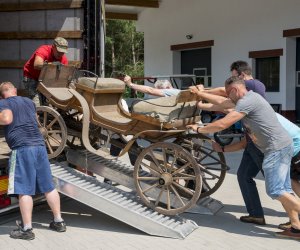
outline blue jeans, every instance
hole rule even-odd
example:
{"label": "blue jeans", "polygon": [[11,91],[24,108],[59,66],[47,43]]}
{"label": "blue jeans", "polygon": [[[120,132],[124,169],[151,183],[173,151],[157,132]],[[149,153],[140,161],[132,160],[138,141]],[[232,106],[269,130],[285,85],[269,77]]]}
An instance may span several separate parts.
{"label": "blue jeans", "polygon": [[262,165],[264,157],[263,153],[256,147],[252,141],[248,141],[245,149],[243,155],[237,174],[238,181],[240,188],[246,207],[247,211],[250,216],[263,217],[264,215],[263,209],[260,200],[257,188],[256,183],[253,178],[255,178],[259,171],[262,171]]}
{"label": "blue jeans", "polygon": [[271,198],[276,199],[281,196],[285,193],[293,193],[291,186],[290,171],[290,167],[291,161],[293,154],[293,147],[294,146],[290,145],[280,150],[274,151],[269,153],[265,153],[263,164],[263,168],[265,175],[265,179],[266,189],[267,193]]}

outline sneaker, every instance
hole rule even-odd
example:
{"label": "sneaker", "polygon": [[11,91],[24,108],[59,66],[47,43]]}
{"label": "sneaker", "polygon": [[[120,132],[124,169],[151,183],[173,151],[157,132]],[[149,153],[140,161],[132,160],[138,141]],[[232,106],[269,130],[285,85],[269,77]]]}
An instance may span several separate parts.
{"label": "sneaker", "polygon": [[64,221],[60,222],[56,222],[52,221],[49,226],[49,228],[55,231],[60,232],[65,232],[66,230],[66,223]]}
{"label": "sneaker", "polygon": [[266,225],[266,223],[264,217],[247,216],[241,216],[240,219],[240,221],[247,223],[251,223],[259,225]]}
{"label": "sneaker", "polygon": [[22,226],[22,223],[20,221],[16,221],[17,226],[18,228],[10,232],[10,237],[14,239],[32,240],[35,238],[35,234],[33,233],[32,228],[25,231]]}
{"label": "sneaker", "polygon": [[[289,229],[285,230],[281,232],[276,232],[275,235],[276,237],[283,238],[288,238],[293,239],[300,240],[300,232],[294,232],[295,228],[294,230],[292,227]],[[299,231],[298,229],[297,231]]]}
{"label": "sneaker", "polygon": [[291,227],[291,222],[289,221],[285,223],[283,223],[278,225],[278,229],[285,230],[292,228]]}

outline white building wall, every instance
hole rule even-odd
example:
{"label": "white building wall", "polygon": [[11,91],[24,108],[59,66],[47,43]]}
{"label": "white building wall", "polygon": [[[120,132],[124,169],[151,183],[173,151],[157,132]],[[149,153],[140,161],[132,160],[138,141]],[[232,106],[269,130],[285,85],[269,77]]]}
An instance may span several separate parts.
{"label": "white building wall", "polygon": [[[179,57],[177,53],[170,50],[170,45],[210,40],[215,40],[212,49],[212,82],[214,87],[223,85],[224,80],[229,76],[229,65],[236,60],[244,60],[253,65],[253,60],[247,57],[250,51],[276,49],[283,48],[284,52],[280,59],[280,93],[267,93],[268,100],[272,103],[281,103],[283,110],[295,110],[295,77],[286,74],[295,74],[295,62],[287,61],[287,55],[293,54],[294,38],[283,38],[282,34],[285,29],[300,28],[300,0],[253,0],[249,1],[239,0],[162,0],[158,9],[147,9],[140,14],[136,29],[145,33],[145,75],[161,75],[178,73],[178,64],[173,67],[174,59]],[[186,34],[193,34],[193,40],[187,40]],[[286,84],[289,80],[288,88],[290,92],[286,93]]]}

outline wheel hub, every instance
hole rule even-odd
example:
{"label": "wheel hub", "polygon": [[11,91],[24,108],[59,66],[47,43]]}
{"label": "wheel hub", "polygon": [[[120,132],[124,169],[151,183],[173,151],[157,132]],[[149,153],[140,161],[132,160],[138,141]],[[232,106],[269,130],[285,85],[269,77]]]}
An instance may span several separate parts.
{"label": "wheel hub", "polygon": [[159,184],[162,185],[167,186],[172,184],[173,180],[172,175],[169,173],[163,173],[160,178],[159,180]]}

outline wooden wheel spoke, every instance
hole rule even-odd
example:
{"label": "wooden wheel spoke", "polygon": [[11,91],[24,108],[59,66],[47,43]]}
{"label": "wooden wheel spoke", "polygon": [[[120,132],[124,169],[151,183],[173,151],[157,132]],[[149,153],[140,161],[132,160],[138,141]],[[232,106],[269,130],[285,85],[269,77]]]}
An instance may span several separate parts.
{"label": "wooden wheel spoke", "polygon": [[155,181],[159,180],[159,177],[156,177],[152,176],[154,177],[147,176],[143,177],[141,176],[136,178],[141,181]]}
{"label": "wooden wheel spoke", "polygon": [[164,188],[162,188],[155,202],[155,206],[157,206],[160,201],[162,195],[164,191]]}
{"label": "wooden wheel spoke", "polygon": [[37,117],[37,122],[39,127],[43,127],[39,119],[39,117]]}
{"label": "wooden wheel spoke", "polygon": [[172,175],[173,176],[179,173],[189,166],[190,166],[190,162],[188,162],[182,166],[178,169],[173,172]]}
{"label": "wooden wheel spoke", "polygon": [[142,193],[145,193],[158,186],[159,184],[160,183],[156,183],[154,184],[142,191]]}
{"label": "wooden wheel spoke", "polygon": [[195,195],[194,194],[193,191],[192,191],[189,189],[175,182],[173,182],[172,185],[174,185],[174,186],[182,191],[187,194],[191,196]]}
{"label": "wooden wheel spoke", "polygon": [[169,187],[167,187],[167,188],[167,209],[170,210],[171,208],[170,192]]}
{"label": "wooden wheel spoke", "polygon": [[48,138],[45,140],[45,142],[51,154],[53,154],[53,150]]}
{"label": "wooden wheel spoke", "polygon": [[160,164],[157,160],[152,150],[148,152],[150,153],[149,154],[153,160],[158,169],[159,171],[159,169],[162,170]]}
{"label": "wooden wheel spoke", "polygon": [[151,165],[148,165],[143,162],[139,163],[142,164],[140,165],[151,170],[155,173],[160,176],[161,175],[161,171],[160,173],[158,169],[154,169]]}
{"label": "wooden wheel spoke", "polygon": [[61,144],[61,142],[52,136],[48,135],[49,140],[50,139],[59,145]]}
{"label": "wooden wheel spoke", "polygon": [[173,168],[176,161],[178,157],[178,153],[176,150],[174,156],[171,166],[170,167],[171,174],[173,169]]}
{"label": "wooden wheel spoke", "polygon": [[182,177],[176,176],[178,177],[173,177],[173,180],[194,180],[197,178],[194,176],[190,177],[180,176]]}
{"label": "wooden wheel spoke", "polygon": [[61,134],[62,132],[62,130],[50,130],[49,129],[48,134],[54,134],[52,133]]}
{"label": "wooden wheel spoke", "polygon": [[182,205],[185,206],[186,205],[179,194],[178,193],[176,189],[174,188],[172,184],[170,186],[173,192]]}
{"label": "wooden wheel spoke", "polygon": [[54,120],[53,119],[49,125],[48,124],[46,128],[49,129],[54,125],[57,120],[58,122],[58,117],[55,117]]}
{"label": "wooden wheel spoke", "polygon": [[186,177],[195,178],[195,175],[193,175],[185,173],[177,173],[179,174],[175,174],[177,175],[172,178],[179,177]]}
{"label": "wooden wheel spoke", "polygon": [[43,126],[46,127],[47,121],[48,113],[46,110],[43,115]]}
{"label": "wooden wheel spoke", "polygon": [[167,164],[166,166],[167,162],[167,158],[165,149],[163,147],[162,151],[164,163],[164,167],[167,172]]}

